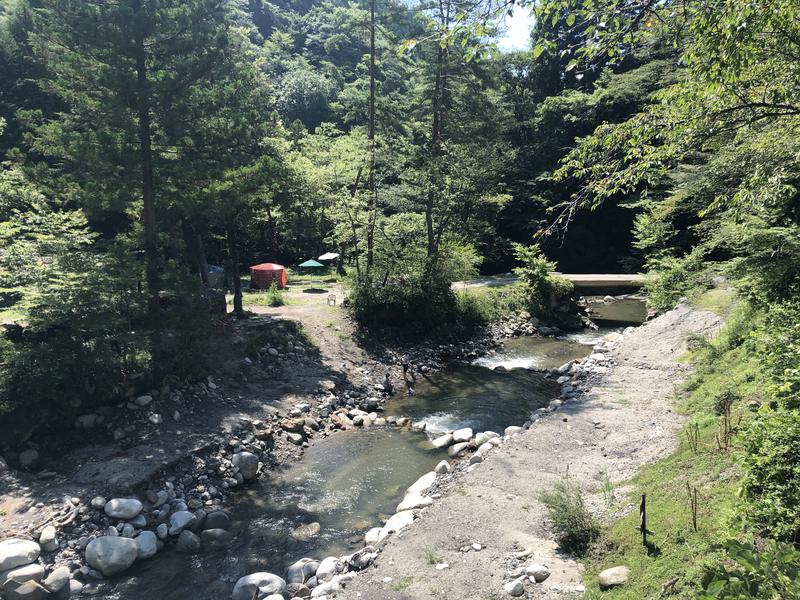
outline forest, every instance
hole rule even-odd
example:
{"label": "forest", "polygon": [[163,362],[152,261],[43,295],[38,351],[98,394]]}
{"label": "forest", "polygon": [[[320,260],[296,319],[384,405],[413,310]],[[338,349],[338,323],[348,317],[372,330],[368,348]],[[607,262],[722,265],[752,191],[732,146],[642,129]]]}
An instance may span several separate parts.
{"label": "forest", "polygon": [[[549,273],[645,273],[648,307],[655,313],[668,311],[682,298],[724,312],[726,326],[715,340],[696,339],[691,354],[695,369],[685,390],[701,416],[690,421],[713,445],[719,416],[744,415],[734,427],[736,451],[719,453],[707,506],[722,533],[702,539],[675,560],[692,562],[691,554],[709,559],[690,568],[690,598],[797,598],[800,567],[800,3],[789,0],[0,0],[0,446],[16,443],[123,397],[127,390],[200,378],[230,321],[249,318],[244,298],[249,266],[270,261],[292,266],[329,251],[339,254],[337,276],[348,291],[347,310],[363,335],[467,335],[518,309],[548,318],[548,297],[572,292]],[[474,297],[454,292],[452,283],[515,270],[525,282],[515,293]],[[534,14],[528,49],[503,51],[496,46],[504,16],[523,9]],[[230,314],[214,314],[208,265],[222,265]],[[662,580],[636,592],[650,598]]]}

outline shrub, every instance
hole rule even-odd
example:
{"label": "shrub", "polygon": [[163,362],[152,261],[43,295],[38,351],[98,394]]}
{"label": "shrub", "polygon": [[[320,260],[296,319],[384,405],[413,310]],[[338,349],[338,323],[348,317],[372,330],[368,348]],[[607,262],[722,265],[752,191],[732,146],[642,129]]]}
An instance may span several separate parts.
{"label": "shrub", "polygon": [[800,600],[800,552],[791,545],[770,541],[759,552],[751,545],[732,540],[725,544],[729,559],[732,564],[717,564],[707,569],[703,579],[704,594],[699,600],[743,600],[756,599],[771,600],[775,599],[788,600]]}
{"label": "shrub", "polygon": [[270,306],[275,307],[284,305],[285,303],[283,291],[278,288],[276,282],[273,281],[266,293],[267,300],[267,304]]}
{"label": "shrub", "polygon": [[645,284],[648,298],[648,304],[656,310],[667,310],[673,308],[680,297],[689,295],[693,290],[711,288],[711,279],[705,271],[704,250],[698,248],[683,257],[664,256],[650,259],[647,264],[648,272]]}
{"label": "shrub", "polygon": [[547,509],[558,544],[563,550],[578,555],[584,554],[592,543],[597,539],[600,529],[596,520],[586,508],[580,489],[574,483],[564,480],[558,483],[550,490],[541,493],[540,500]]}
{"label": "shrub", "polygon": [[538,246],[527,246],[520,244],[515,244],[514,248],[516,258],[524,265],[514,270],[516,274],[523,280],[526,291],[528,303],[528,310],[533,314],[539,316],[551,316],[559,301],[568,296],[573,290],[573,285],[565,279],[552,274],[556,267],[555,263],[547,260]]}

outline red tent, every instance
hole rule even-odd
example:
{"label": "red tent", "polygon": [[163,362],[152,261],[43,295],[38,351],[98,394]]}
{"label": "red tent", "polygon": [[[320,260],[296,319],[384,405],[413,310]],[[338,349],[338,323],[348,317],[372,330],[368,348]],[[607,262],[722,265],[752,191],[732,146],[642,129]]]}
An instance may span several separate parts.
{"label": "red tent", "polygon": [[268,289],[274,281],[279,289],[285,289],[287,281],[287,274],[286,269],[283,265],[272,263],[263,263],[250,267],[251,278],[250,289]]}

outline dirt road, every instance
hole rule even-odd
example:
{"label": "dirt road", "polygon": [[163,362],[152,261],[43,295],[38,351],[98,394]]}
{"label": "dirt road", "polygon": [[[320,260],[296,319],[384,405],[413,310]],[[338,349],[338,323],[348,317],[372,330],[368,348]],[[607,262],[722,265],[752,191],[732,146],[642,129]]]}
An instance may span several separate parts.
{"label": "dirt road", "polygon": [[[472,471],[456,474],[442,498],[421,512],[418,520],[385,545],[377,567],[359,576],[340,597],[347,599],[416,600],[447,598],[483,600],[506,597],[502,589],[509,569],[530,562],[545,563],[553,573],[543,584],[526,584],[526,598],[554,598],[582,590],[580,564],[558,552],[549,532],[544,508],[537,499],[540,493],[567,475],[589,495],[592,508],[602,509],[601,485],[607,478],[616,484],[626,481],[642,465],[666,456],[674,449],[682,418],[673,411],[673,398],[689,367],[676,361],[686,350],[686,338],[691,334],[711,335],[721,324],[719,316],[683,305],[630,333],[613,351],[613,365],[585,398],[569,402],[524,433],[511,438]],[[528,548],[531,556],[518,562],[513,554]],[[474,543],[481,544],[482,550],[461,551]],[[438,571],[435,563],[447,563],[448,567]]]}

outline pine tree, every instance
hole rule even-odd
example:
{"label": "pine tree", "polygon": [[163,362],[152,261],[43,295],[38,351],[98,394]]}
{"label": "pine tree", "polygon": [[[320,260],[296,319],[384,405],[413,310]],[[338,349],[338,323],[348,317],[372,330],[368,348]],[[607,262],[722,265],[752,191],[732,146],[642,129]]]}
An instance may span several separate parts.
{"label": "pine tree", "polygon": [[158,369],[161,347],[161,321],[159,304],[161,257],[158,238],[158,219],[170,189],[168,178],[175,175],[174,159],[181,151],[182,143],[193,127],[184,109],[189,98],[200,96],[221,74],[228,50],[229,14],[225,0],[121,0],[112,3],[101,0],[53,0],[35,11],[34,47],[49,74],[39,82],[45,91],[58,96],[69,108],[53,119],[40,123],[35,129],[35,148],[60,167],[80,187],[82,201],[96,209],[132,214],[141,225],[145,259],[145,275],[153,368]]}

